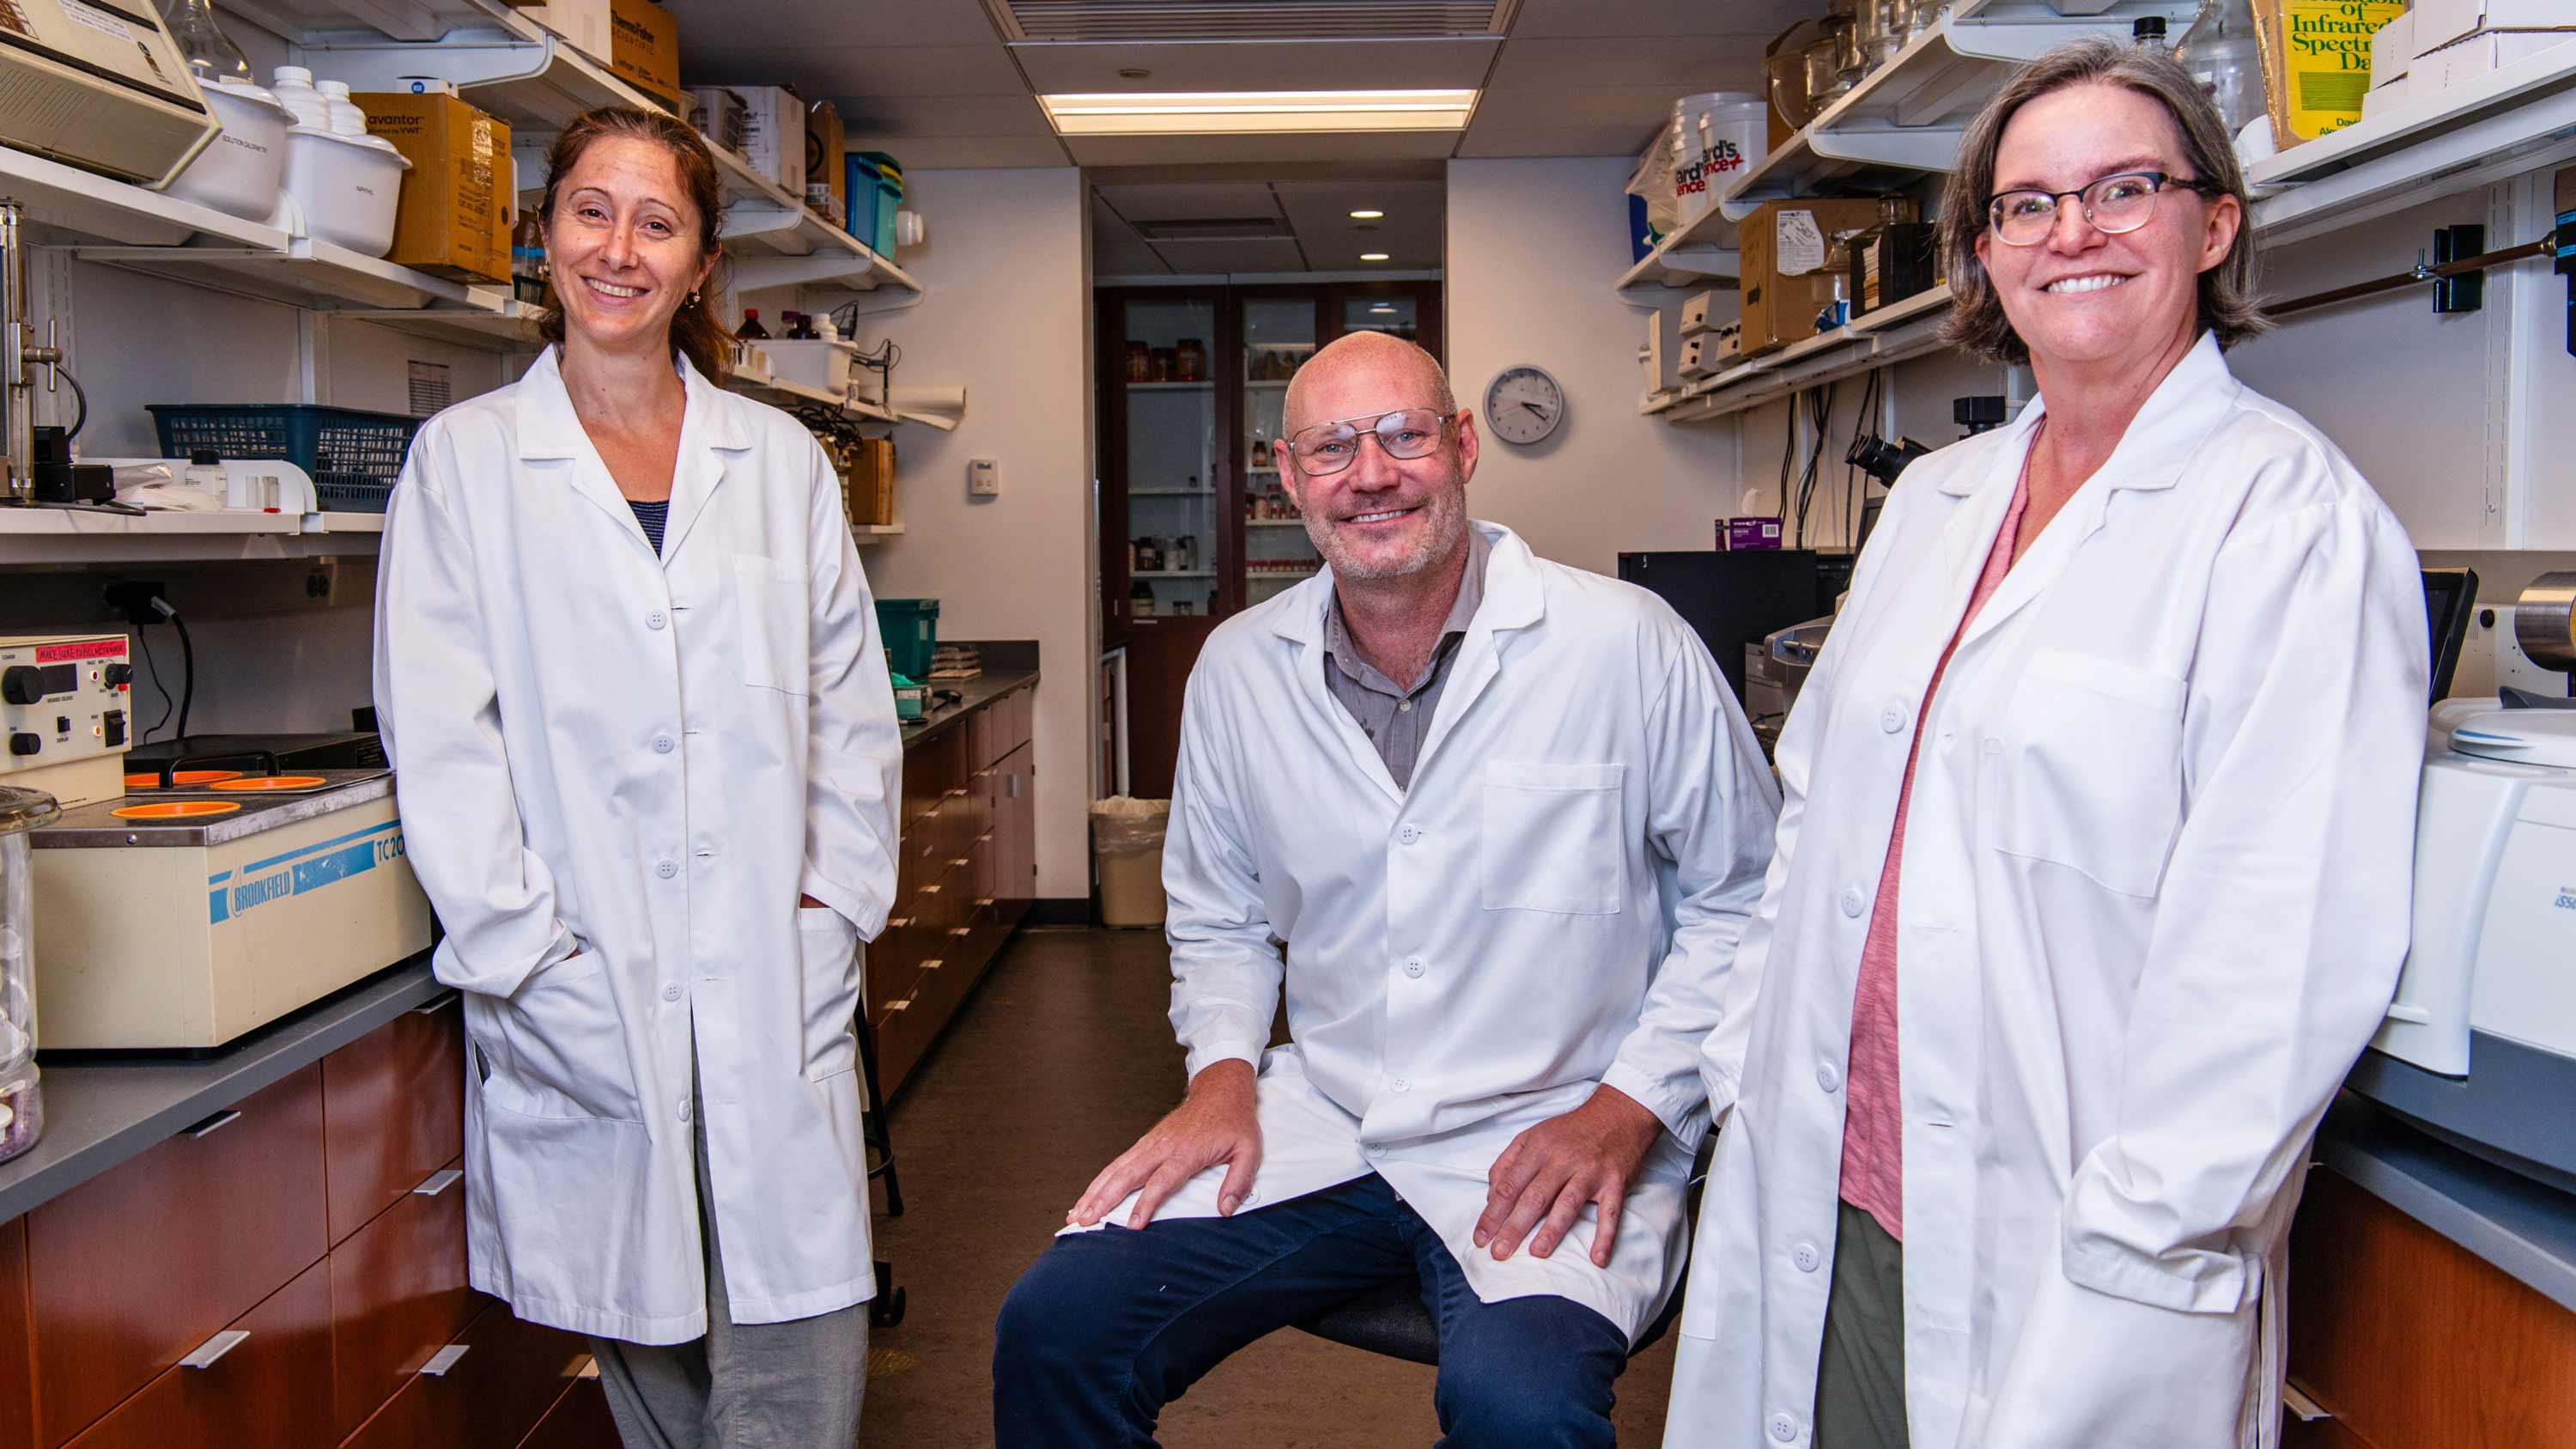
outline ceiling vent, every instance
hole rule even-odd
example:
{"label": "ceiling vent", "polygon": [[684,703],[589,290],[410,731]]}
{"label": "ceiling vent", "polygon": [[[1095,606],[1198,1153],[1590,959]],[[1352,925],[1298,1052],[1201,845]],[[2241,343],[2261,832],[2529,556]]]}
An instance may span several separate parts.
{"label": "ceiling vent", "polygon": [[1256,217],[1150,221],[1131,223],[1136,231],[1149,242],[1231,241],[1293,239],[1294,234],[1280,218]]}
{"label": "ceiling vent", "polygon": [[984,0],[1007,42],[1126,44],[1195,41],[1322,41],[1489,37],[1504,36],[1519,0]]}

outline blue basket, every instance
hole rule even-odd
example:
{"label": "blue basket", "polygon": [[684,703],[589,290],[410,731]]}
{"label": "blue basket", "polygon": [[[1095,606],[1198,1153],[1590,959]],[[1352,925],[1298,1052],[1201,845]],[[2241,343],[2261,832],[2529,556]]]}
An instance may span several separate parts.
{"label": "blue basket", "polygon": [[938,599],[876,599],[875,610],[890,669],[917,682],[928,680],[936,653],[937,625],[940,605]]}
{"label": "blue basket", "polygon": [[319,506],[324,511],[384,513],[421,418],[310,404],[179,405],[151,404],[163,457],[183,459],[203,450],[231,459],[281,459],[292,463],[313,477]]}

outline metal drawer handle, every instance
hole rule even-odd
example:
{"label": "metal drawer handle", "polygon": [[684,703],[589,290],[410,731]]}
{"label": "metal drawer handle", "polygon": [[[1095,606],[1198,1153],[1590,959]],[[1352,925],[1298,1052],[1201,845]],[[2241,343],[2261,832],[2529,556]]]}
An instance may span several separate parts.
{"label": "metal drawer handle", "polygon": [[908,928],[912,923],[911,918],[890,918],[887,924],[889,929],[897,929]]}
{"label": "metal drawer handle", "polygon": [[919,969],[924,972],[939,970],[944,964],[944,958],[930,958],[923,961]]}
{"label": "metal drawer handle", "polygon": [[972,934],[972,927],[952,927],[949,934],[955,937],[964,937]]}
{"label": "metal drawer handle", "polygon": [[575,1375],[577,1379],[596,1380],[600,1377],[601,1371],[595,1357],[586,1357],[581,1367]]}
{"label": "metal drawer handle", "polygon": [[889,1003],[886,1009],[889,1015],[893,1013],[908,1010],[911,1004],[911,999],[907,998],[900,1001]]}
{"label": "metal drawer handle", "polygon": [[936,894],[942,891],[943,885],[928,885],[920,888],[922,893],[927,894]]}
{"label": "metal drawer handle", "polygon": [[994,832],[987,831],[977,837],[974,843],[978,845],[986,844],[991,842],[994,836]]}
{"label": "metal drawer handle", "polygon": [[414,1195],[434,1198],[441,1195],[464,1177],[463,1171],[456,1169],[446,1169],[433,1174],[412,1190]]}
{"label": "metal drawer handle", "polygon": [[226,1109],[182,1131],[191,1139],[201,1139],[241,1119],[243,1113],[238,1109]]}
{"label": "metal drawer handle", "polygon": [[950,864],[952,868],[969,866],[972,862],[971,857],[951,858]]}
{"label": "metal drawer handle", "polygon": [[410,1012],[414,1016],[430,1016],[438,1013],[461,1000],[462,992],[457,990],[449,990]]}
{"label": "metal drawer handle", "polygon": [[978,908],[988,908],[995,904],[995,898],[990,897],[978,898],[975,903]]}
{"label": "metal drawer handle", "polygon": [[250,1333],[238,1330],[228,1330],[217,1334],[178,1361],[181,1367],[200,1370],[209,1368],[250,1338]]}
{"label": "metal drawer handle", "polygon": [[451,1344],[442,1348],[423,1365],[419,1372],[426,1377],[444,1377],[467,1353],[470,1346],[462,1344]]}

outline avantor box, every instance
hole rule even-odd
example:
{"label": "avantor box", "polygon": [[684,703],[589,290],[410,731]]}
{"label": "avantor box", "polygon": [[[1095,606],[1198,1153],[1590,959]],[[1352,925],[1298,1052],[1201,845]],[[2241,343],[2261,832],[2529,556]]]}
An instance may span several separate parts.
{"label": "avantor box", "polygon": [[449,279],[507,282],[510,278],[509,224],[511,141],[510,126],[452,94],[364,93],[352,98],[367,115],[369,133],[389,142],[413,164],[402,183],[393,244],[387,260]]}

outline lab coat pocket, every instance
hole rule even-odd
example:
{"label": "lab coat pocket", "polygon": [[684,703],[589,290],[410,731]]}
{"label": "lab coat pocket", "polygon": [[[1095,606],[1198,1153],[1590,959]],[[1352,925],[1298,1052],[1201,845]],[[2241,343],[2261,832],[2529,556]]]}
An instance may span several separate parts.
{"label": "lab coat pocket", "polygon": [[1621,910],[1627,848],[1622,827],[1623,764],[1561,764],[1495,760],[1485,765],[1480,846],[1483,908],[1519,909],[1569,914],[1616,914]]}
{"label": "lab coat pocket", "polygon": [[2095,655],[2047,647],[2033,655],[2011,699],[2008,728],[2014,745],[1999,783],[2004,802],[1996,842],[2005,853],[2065,865],[2114,892],[2145,898],[2156,894],[2180,817],[2182,721],[2186,682]]}
{"label": "lab coat pocket", "polygon": [[642,1120],[623,1020],[601,955],[587,950],[534,974],[493,1013],[503,1039],[503,1061],[492,1067],[482,1087],[505,1108],[525,1117]]}
{"label": "lab coat pocket", "polygon": [[855,1070],[858,1058],[855,1027],[862,991],[857,929],[829,907],[798,909],[798,920],[804,1004],[803,1036],[805,1076],[817,1083]]}
{"label": "lab coat pocket", "polygon": [[744,684],[803,697],[810,693],[809,613],[805,573],[792,562],[750,553],[736,553],[732,558],[739,661]]}

